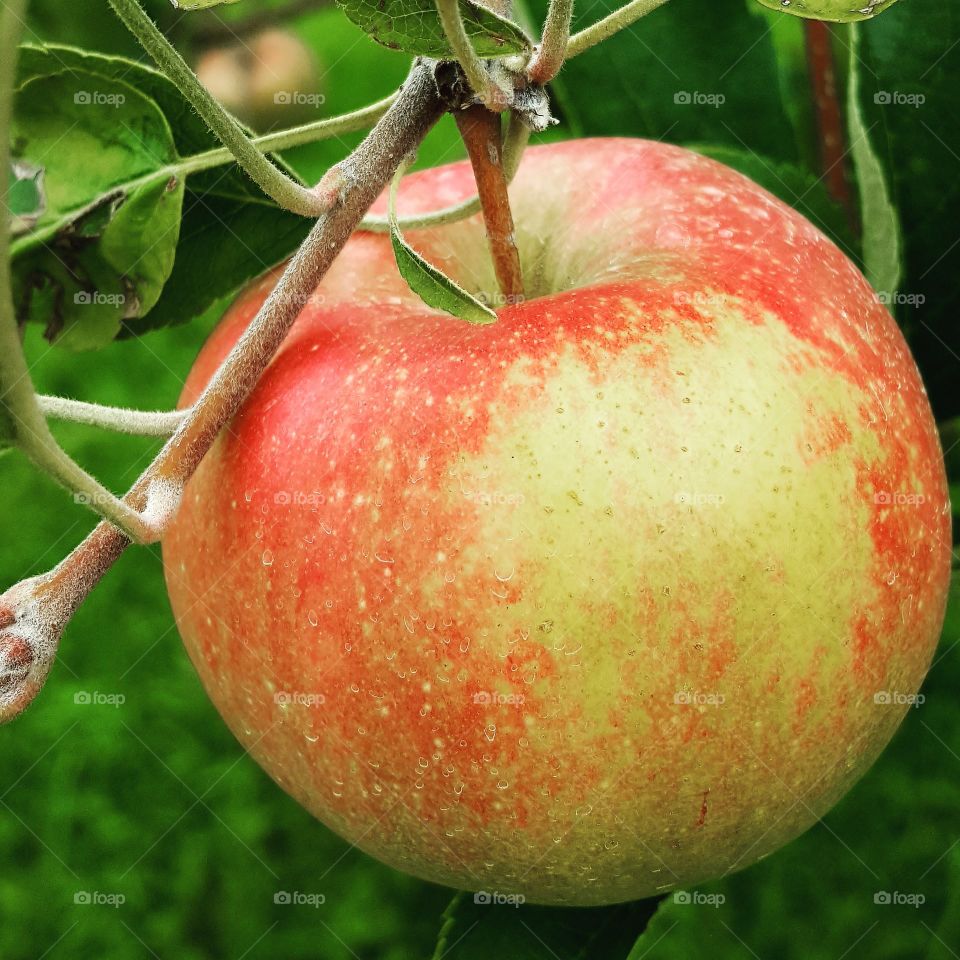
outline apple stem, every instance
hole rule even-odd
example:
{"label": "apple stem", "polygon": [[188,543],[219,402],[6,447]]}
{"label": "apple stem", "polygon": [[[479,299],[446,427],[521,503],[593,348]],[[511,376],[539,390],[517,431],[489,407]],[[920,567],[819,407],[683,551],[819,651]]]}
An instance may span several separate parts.
{"label": "apple stem", "polygon": [[[459,203],[423,214],[415,214],[398,218],[397,225],[401,231],[427,228],[457,222],[473,215],[481,210],[480,196],[476,194],[470,198]],[[516,114],[511,112],[503,144],[503,168],[508,184],[512,181],[519,167],[523,153],[529,141],[531,130]],[[391,228],[389,216],[369,215],[361,221],[360,229],[375,233],[389,233]]]}
{"label": "apple stem", "polygon": [[509,200],[507,179],[504,168],[502,135],[500,116],[477,104],[455,113],[455,119],[468,153],[477,184],[480,204],[483,214],[497,281],[506,303],[518,302],[525,298],[520,258],[515,238],[513,218]]}
{"label": "apple stem", "polygon": [[815,20],[804,20],[805,44],[817,126],[821,169],[828,192],[843,208],[852,229],[857,232],[857,216],[849,181],[846,161],[847,151],[841,105],[837,88],[835,62],[832,46],[832,24]]}
{"label": "apple stem", "polygon": [[[370,207],[406,156],[415,150],[446,109],[435,80],[432,61],[417,61],[395,102],[355,151],[338,165],[340,174],[350,186],[318,221],[285,270],[269,297],[160,452],[122,500],[126,508],[137,513],[151,529],[161,531],[177,508],[184,486],[226,422],[245,400],[284,339],[306,301]],[[111,523],[103,522],[49,574],[23,581],[0,596],[0,722],[13,718],[33,700],[49,670],[59,637],[72,614],[131,542],[127,534]]]}
{"label": "apple stem", "polygon": [[231,153],[238,163],[267,195],[283,208],[308,217],[318,217],[325,212],[323,200],[309,188],[288,176],[270,161],[250,138],[240,123],[219,104],[202,85],[193,71],[156,25],[137,0],[108,0],[113,10],[169,79],[175,84],[211,130]]}

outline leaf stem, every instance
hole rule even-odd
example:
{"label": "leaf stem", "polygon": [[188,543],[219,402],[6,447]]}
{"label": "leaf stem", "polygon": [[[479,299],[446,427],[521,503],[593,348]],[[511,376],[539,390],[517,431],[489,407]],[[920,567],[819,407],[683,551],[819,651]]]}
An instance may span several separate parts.
{"label": "leaf stem", "polygon": [[566,59],[575,57],[591,47],[605,40],[665,3],[667,0],[633,0],[589,27],[571,36],[566,49]]}
{"label": "leaf stem", "polygon": [[[173,435],[123,499],[133,510],[152,508],[158,524],[177,507],[176,499],[221,429],[247,397],[285,337],[305,302],[403,159],[416,148],[445,110],[429,61],[417,61],[393,106],[352,154],[338,166],[347,186],[337,203],[317,221],[301,248],[288,264],[276,286]],[[50,670],[59,636],[71,615],[131,541],[116,527],[100,522],[90,535],[49,574],[22,582],[0,596],[0,721],[12,719],[30,703]],[[15,663],[10,652],[21,638],[24,623],[43,638],[42,650],[33,650],[29,667],[18,673],[4,664]],[[33,622],[39,616],[44,618],[40,625]]]}
{"label": "leaf stem", "polygon": [[[452,223],[468,218],[481,210],[479,195],[476,194],[462,202],[424,214],[417,214],[398,218],[397,225],[402,231],[420,229]],[[503,151],[503,167],[508,183],[512,182],[519,166],[522,155],[530,137],[530,130],[519,118],[516,114],[511,114],[504,140]],[[364,218],[359,228],[374,233],[390,233],[390,217],[374,215]]]}
{"label": "leaf stem", "polygon": [[192,70],[155,24],[137,0],[109,0],[110,6],[160,68],[177,87],[240,165],[265,193],[285,209],[309,217],[322,215],[326,207],[325,201],[311,190],[287,176],[272,163],[248,136],[240,124],[203,87]]}
{"label": "leaf stem", "polygon": [[500,291],[506,303],[514,303],[524,300],[524,289],[519,252],[515,241],[514,226],[503,162],[502,134],[500,117],[480,104],[455,113],[455,119],[468,153],[476,181],[489,244]]}
{"label": "leaf stem", "polygon": [[527,70],[528,77],[533,83],[544,85],[553,79],[559,72],[567,55],[567,47],[570,37],[570,29],[575,0],[551,0],[548,11],[540,44]]}
{"label": "leaf stem", "polygon": [[166,411],[144,411],[108,406],[56,396],[38,395],[37,400],[40,409],[44,416],[108,429],[116,432],[147,436],[169,437],[174,433],[188,412],[180,410]]}

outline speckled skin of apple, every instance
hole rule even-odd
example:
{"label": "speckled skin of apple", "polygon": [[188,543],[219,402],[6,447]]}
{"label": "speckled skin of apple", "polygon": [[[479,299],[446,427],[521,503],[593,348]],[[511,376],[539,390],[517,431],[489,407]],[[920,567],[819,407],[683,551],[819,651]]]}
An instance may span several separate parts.
{"label": "speckled skin of apple", "polygon": [[[207,691],[240,741],[284,789],[338,833],[387,864],[442,884],[522,895],[532,902],[588,905],[639,898],[744,868],[806,830],[855,782],[888,742],[924,676],[941,628],[949,573],[949,507],[941,452],[923,386],[902,335],[854,265],[805,219],[729,168],[679,148],[636,140],[583,140],[528,150],[512,191],[529,300],[500,308],[496,324],[477,328],[424,307],[399,278],[386,237],[358,233],[320,286],[253,394],[200,466],[164,544],[165,568],[177,623]],[[474,292],[495,289],[481,224],[474,220],[408,236],[423,254]],[[200,355],[183,395],[189,404],[264,300],[276,277],[267,277],[241,295]],[[401,214],[440,207],[470,195],[469,168],[456,165],[411,176],[401,192]]]}

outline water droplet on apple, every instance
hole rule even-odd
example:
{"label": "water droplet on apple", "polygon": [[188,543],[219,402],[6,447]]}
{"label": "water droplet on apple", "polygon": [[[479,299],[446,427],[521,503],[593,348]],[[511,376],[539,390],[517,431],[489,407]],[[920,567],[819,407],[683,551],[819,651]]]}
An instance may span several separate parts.
{"label": "water droplet on apple", "polygon": [[264,566],[269,566],[273,564],[274,558],[271,550],[267,549],[262,554],[261,559]]}

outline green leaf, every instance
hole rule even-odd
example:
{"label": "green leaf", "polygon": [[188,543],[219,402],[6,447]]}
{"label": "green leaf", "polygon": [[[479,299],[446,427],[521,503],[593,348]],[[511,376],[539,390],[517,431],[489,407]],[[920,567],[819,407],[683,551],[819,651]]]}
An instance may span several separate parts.
{"label": "green leaf", "polygon": [[496,903],[498,894],[484,893],[475,894],[463,893],[455,897],[446,910],[433,960],[485,960],[502,957],[512,960],[624,960],[656,910],[659,901],[654,899],[600,908],[564,908],[531,906],[505,896],[504,902]]}
{"label": "green leaf", "polygon": [[935,0],[913,0],[895,5],[887,14],[859,26],[859,104],[900,217],[904,258],[904,272],[897,301],[892,305],[923,373],[939,419],[960,415],[960,326],[957,322],[957,225],[960,221],[960,177],[956,176],[960,154],[960,126],[957,122],[957,92],[960,87],[960,4]]}
{"label": "green leaf", "polygon": [[850,22],[866,20],[876,16],[891,6],[896,0],[757,0],[765,7],[798,17],[835,22]]}
{"label": "green leaf", "polygon": [[12,129],[15,162],[43,169],[46,204],[30,228],[13,241],[14,294],[20,320],[44,322],[49,339],[75,350],[101,346],[115,336],[124,320],[144,315],[156,303],[173,265],[183,197],[183,181],[165,168],[177,159],[171,130],[155,102],[124,81],[81,71],[46,76],[32,76],[18,86]]}
{"label": "green leaf", "polygon": [[[765,157],[795,162],[798,158],[796,139],[783,101],[772,32],[764,11],[740,0],[674,0],[653,11],[632,26],[566,63],[560,75],[564,96],[556,102],[564,124],[577,127],[583,136],[637,136],[676,143],[699,142],[755,151]],[[574,27],[580,29],[622,6],[621,0],[599,0],[583,7]],[[543,16],[545,0],[537,0],[536,17]]]}
{"label": "green leaf", "polygon": [[[337,0],[347,17],[382,45],[410,54],[438,58],[451,58],[453,53],[447,41],[434,0]],[[532,45],[520,27],[474,0],[461,0],[461,11],[466,31],[478,55],[487,58],[501,57],[529,51]]]}
{"label": "green leaf", "polygon": [[864,273],[875,290],[891,299],[895,298],[901,275],[901,256],[900,227],[897,212],[891,200],[884,171],[870,140],[870,132],[861,113],[859,87],[862,65],[858,55],[859,41],[859,28],[853,24],[849,27],[850,45],[850,69],[848,83],[847,119],[850,141],[850,148],[860,196]]}
{"label": "green leaf", "polygon": [[[309,231],[310,220],[278,208],[234,163],[192,174],[186,179],[185,194],[172,269],[154,306],[123,319],[122,336],[190,321],[258,274],[279,263],[294,251]],[[174,84],[157,71],[121,57],[106,56],[57,45],[23,46],[19,66],[21,85],[58,74],[72,79],[92,75],[133,87],[159,107],[171,131],[178,158],[186,158],[220,146]],[[55,289],[47,282],[35,290],[34,319],[46,324],[56,304]],[[109,311],[98,311],[94,322],[94,304],[84,304],[89,329],[97,328],[107,337]],[[128,178],[110,188],[110,195],[130,189]],[[109,211],[109,204],[100,203],[99,216]],[[86,233],[95,227],[89,221],[81,226]],[[296,175],[281,161],[276,161],[286,172]],[[21,254],[29,241],[21,237]],[[123,296],[122,288],[111,291],[114,296]],[[156,182],[143,189],[160,189]],[[110,329],[116,330],[116,316]]]}
{"label": "green leaf", "polygon": [[723,146],[687,144],[689,148],[738,170],[801,213],[817,226],[852,259],[859,260],[858,245],[842,208],[830,197],[822,180],[799,165],[775,161],[751,151]]}
{"label": "green leaf", "polygon": [[485,324],[495,322],[498,316],[493,310],[474,297],[426,260],[404,241],[399,229],[396,213],[396,194],[398,185],[406,168],[404,164],[398,171],[392,182],[390,193],[389,213],[392,245],[399,272],[411,289],[427,305],[473,324]]}

